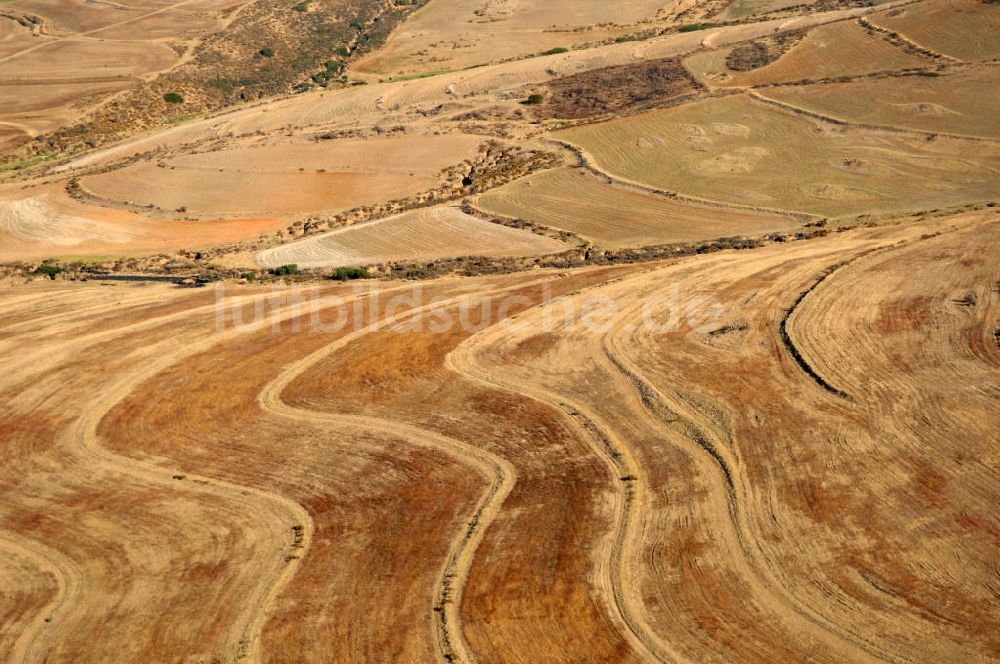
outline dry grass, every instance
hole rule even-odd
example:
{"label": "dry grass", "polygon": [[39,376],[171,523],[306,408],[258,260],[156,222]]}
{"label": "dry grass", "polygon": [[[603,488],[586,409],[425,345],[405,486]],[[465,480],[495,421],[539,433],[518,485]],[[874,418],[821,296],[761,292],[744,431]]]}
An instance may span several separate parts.
{"label": "dry grass", "polygon": [[564,169],[541,174],[490,192],[477,198],[476,203],[488,211],[575,233],[601,247],[618,248],[694,241],[788,230],[799,225],[787,217],[688,204],[626,187],[612,185],[583,170]]}
{"label": "dry grass", "polygon": [[1000,138],[1000,119],[990,111],[1000,105],[1000,67],[983,67],[932,77],[903,77],[808,86],[771,89],[761,92],[767,97],[817,113],[854,123],[902,128],[928,132],[994,138]]}
{"label": "dry grass", "polygon": [[[436,311],[459,311],[456,297],[470,298],[472,328],[393,327],[411,315],[385,292],[376,300],[345,286],[324,287],[326,324],[345,314],[367,321],[356,333],[291,323],[308,312],[288,301],[282,326],[216,329],[214,294],[161,287],[44,286],[0,292],[5,312],[0,347],[13,358],[0,381],[6,450],[0,520],[6,558],[0,650],[16,657],[105,661],[110,659],[282,657],[293,648],[296,661],[366,661],[384,656],[419,662],[468,651],[482,661],[643,661],[667,657],[745,661],[863,661],[889,653],[917,661],[989,659],[997,654],[999,617],[989,607],[996,493],[994,458],[997,293],[990,287],[1000,268],[997,215],[980,214],[840,233],[824,239],[651,266],[442,281],[422,285]],[[645,308],[666,284],[677,284],[685,307],[696,296],[716,297],[724,309],[707,327],[634,327],[645,316],[662,324],[671,305]],[[787,330],[804,358],[851,400],[831,396],[801,370],[783,344],[779,321],[798,296],[838,263],[843,265],[795,305]],[[492,480],[474,459],[494,459],[509,482],[486,511],[476,511]],[[594,298],[617,305],[548,329],[568,308]],[[257,301],[276,301],[262,289],[230,292],[248,323]],[[445,571],[449,551],[459,551],[472,532],[473,548]],[[497,316],[514,316],[516,325],[496,325]]]}
{"label": "dry grass", "polygon": [[686,60],[685,64],[699,80],[712,87],[742,87],[809,80],[819,80],[830,77],[865,74],[902,69],[909,67],[925,67],[930,63],[927,59],[909,53],[865,31],[855,21],[844,21],[813,29],[797,44],[775,62],[751,71],[739,72],[730,70],[725,63],[731,48],[695,54]]}
{"label": "dry grass", "polygon": [[967,142],[883,134],[827,125],[762,105],[743,95],[693,103],[685,106],[560,132],[559,136],[585,149],[603,169],[621,177],[669,190],[725,202],[781,208],[831,216],[890,210],[926,209],[994,198],[1000,182],[997,178],[1000,151],[991,143],[979,145],[973,154],[968,151]]}
{"label": "dry grass", "polygon": [[1000,13],[993,4],[979,0],[936,0],[932,2],[924,2],[874,15],[871,20],[878,25],[897,32],[923,46],[946,55],[970,62],[995,58],[1000,54],[1000,44],[997,35],[1000,30]]}
{"label": "dry grass", "polygon": [[483,256],[517,256],[554,253],[568,249],[565,244],[548,238],[481,220],[465,214],[454,206],[418,210],[358,226],[349,227],[264,251],[257,258],[258,263],[267,267],[295,264],[302,268],[352,266],[406,260],[429,260],[470,255]]}

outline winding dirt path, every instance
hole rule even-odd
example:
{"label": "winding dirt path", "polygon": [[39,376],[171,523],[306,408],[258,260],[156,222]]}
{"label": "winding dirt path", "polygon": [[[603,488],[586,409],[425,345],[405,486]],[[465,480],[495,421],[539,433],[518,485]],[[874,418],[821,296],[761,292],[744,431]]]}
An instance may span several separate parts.
{"label": "winding dirt path", "polygon": [[[516,471],[510,462],[466,443],[425,429],[387,419],[357,415],[344,415],[292,407],[281,400],[281,393],[296,379],[316,364],[367,335],[424,314],[431,313],[467,299],[467,294],[456,297],[411,309],[378,321],[346,336],[285,367],[280,374],[261,390],[258,400],[261,410],[269,414],[299,422],[363,428],[404,438],[415,444],[439,449],[475,469],[489,481],[489,487],[467,521],[467,526],[452,543],[440,580],[433,612],[439,616],[436,635],[443,661],[476,662],[475,657],[463,638],[459,610],[463,590],[476,550],[485,532],[516,482]],[[544,279],[482,293],[476,297],[487,297],[525,286],[542,283]]]}
{"label": "winding dirt path", "polygon": [[[641,467],[627,443],[614,435],[611,429],[585,404],[527,382],[505,379],[491,369],[483,366],[477,360],[477,352],[508,334],[501,325],[469,337],[446,356],[445,365],[449,370],[489,389],[498,389],[527,397],[559,410],[583,440],[587,440],[597,456],[603,460],[616,484],[615,524],[612,543],[604,570],[605,584],[611,592],[609,605],[614,607],[623,633],[634,647],[649,661],[668,662],[688,661],[655,634],[643,617],[628,583],[627,562],[634,554],[632,545],[641,533],[640,517],[646,499]],[[546,307],[558,306],[562,297],[529,310],[531,314],[541,315]],[[621,279],[591,285],[583,290],[602,287]],[[527,314],[521,313],[511,320],[515,320]]]}

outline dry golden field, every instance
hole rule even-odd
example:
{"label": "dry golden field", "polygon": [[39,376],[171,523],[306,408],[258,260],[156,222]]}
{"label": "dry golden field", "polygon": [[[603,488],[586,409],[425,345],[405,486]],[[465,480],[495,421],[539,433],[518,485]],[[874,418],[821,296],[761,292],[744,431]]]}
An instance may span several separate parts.
{"label": "dry golden field", "polygon": [[715,87],[748,87],[765,84],[776,84],[807,80],[818,80],[840,76],[854,76],[924,66],[927,60],[898,48],[867,32],[854,21],[842,21],[813,29],[777,60],[762,67],[748,71],[734,71],[727,68],[726,61],[732,48],[698,53],[685,61],[685,65],[707,85]]}
{"label": "dry golden field", "polygon": [[1000,26],[1000,14],[992,4],[970,0],[937,0],[933,2],[922,2],[903,8],[877,13],[871,19],[873,23],[899,33],[905,38],[938,53],[967,62],[995,59],[1000,55],[1000,44],[995,36]]}
{"label": "dry golden field", "polygon": [[475,199],[475,203],[488,211],[514,218],[523,218],[538,224],[575,233],[603,247],[616,248],[694,241],[742,235],[754,235],[797,228],[800,224],[793,217],[680,202],[640,190],[611,184],[584,170],[562,169],[547,172],[492,191]]}
{"label": "dry golden field", "polygon": [[248,217],[221,219],[213,217],[194,220],[170,220],[149,218],[129,211],[84,204],[69,197],[63,188],[44,186],[26,190],[3,190],[0,194],[0,261],[36,261],[56,257],[100,257],[131,256],[188,249],[196,250],[279,231],[287,225],[287,220],[274,217]]}
{"label": "dry golden field", "polygon": [[126,0],[104,3],[75,0],[15,0],[0,4],[0,87],[13,103],[4,104],[0,112],[0,126],[18,130],[0,143],[0,151],[15,146],[43,134],[78,122],[90,108],[106,100],[109,94],[128,89],[169,70],[188,59],[195,44],[210,33],[224,28],[231,20],[231,11],[245,4],[247,0]]}
{"label": "dry golden field", "polygon": [[590,153],[596,165],[613,176],[710,200],[766,208],[780,208],[833,217],[871,212],[923,209],[993,199],[1000,188],[1000,144],[991,141],[975,143],[971,151],[969,141],[942,137],[931,142],[922,137],[819,122],[766,104],[744,93],[560,132],[558,136]]}
{"label": "dry golden field", "polygon": [[454,135],[450,136],[425,136],[335,141],[298,140],[270,145],[226,147],[222,149],[139,163],[120,169],[81,179],[82,188],[101,198],[114,202],[150,205],[168,211],[184,208],[192,214],[213,215],[276,215],[340,210],[414,195],[440,185],[440,171],[474,156],[482,138],[471,136]]}
{"label": "dry golden field", "polygon": [[0,0],[0,497],[0,663],[72,663],[735,664],[809,663],[980,664],[1000,661],[1000,139],[997,121],[997,2],[976,0],[670,0],[627,2],[517,0]]}
{"label": "dry golden field", "polygon": [[434,259],[467,255],[496,256],[534,255],[564,251],[568,246],[556,240],[481,220],[465,213],[455,207],[445,206],[418,210],[360,225],[348,227],[267,250],[258,255],[258,263],[269,268],[293,263],[301,267],[344,267],[406,259]]}
{"label": "dry golden field", "polygon": [[762,92],[767,98],[839,120],[872,126],[909,129],[923,132],[1000,139],[1000,117],[990,111],[1000,106],[1000,67],[985,66],[931,78],[902,77],[889,80],[867,80],[770,89]]}
{"label": "dry golden field", "polygon": [[454,0],[446,3],[430,3],[417,12],[389,38],[384,48],[366,57],[359,65],[359,71],[383,77],[402,76],[460,69],[530,54],[537,54],[555,48],[565,48],[627,34],[627,26],[653,18],[667,6],[680,3],[666,3],[661,0],[635,0],[625,3],[611,3],[600,0],[551,0],[543,3],[518,0]]}
{"label": "dry golden field", "polygon": [[[411,286],[324,287],[311,292],[315,313],[253,286],[227,292],[240,324],[217,326],[217,293],[156,286],[40,285],[4,291],[3,349],[13,355],[3,378],[5,452],[2,532],[12,565],[5,566],[3,648],[11,660],[106,661],[260,658],[283,661],[429,661],[439,657],[488,661],[747,661],[988,660],[998,655],[998,615],[990,598],[995,550],[997,346],[1000,221],[995,213],[974,213],[846,232],[810,242],[647,265],[430,282],[416,301]],[[712,296],[722,309],[711,319],[670,324],[670,289],[679,290],[682,308]],[[470,327],[432,328],[466,303]],[[255,304],[265,302],[267,316],[255,319]]]}

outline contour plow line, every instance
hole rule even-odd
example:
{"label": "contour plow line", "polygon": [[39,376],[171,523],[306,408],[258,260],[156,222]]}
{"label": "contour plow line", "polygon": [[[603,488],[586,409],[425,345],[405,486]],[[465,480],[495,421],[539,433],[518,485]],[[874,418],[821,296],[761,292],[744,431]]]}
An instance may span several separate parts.
{"label": "contour plow line", "polygon": [[22,662],[26,664],[35,660],[29,656],[43,636],[47,624],[53,620],[58,620],[74,606],[81,593],[82,574],[73,561],[61,553],[38,542],[27,540],[22,536],[5,531],[0,536],[0,552],[6,552],[5,557],[10,554],[31,560],[38,569],[49,574],[56,580],[57,588],[52,601],[40,609],[29,625],[25,627],[10,652],[5,655],[10,662]]}
{"label": "contour plow line", "polygon": [[[195,315],[206,313],[219,309],[218,303],[196,307],[182,311],[151,318],[114,329],[96,332],[76,337],[71,342],[61,346],[61,352],[57,354],[46,348],[41,348],[33,352],[19,353],[16,362],[5,365],[7,372],[13,373],[22,368],[30,366],[32,371],[39,374],[64,359],[69,355],[92,345],[158,327],[168,323],[180,321]],[[270,295],[250,295],[227,299],[226,308],[231,309],[237,306],[274,297]],[[73,316],[72,312],[67,317]]]}
{"label": "contour plow line", "polygon": [[[457,304],[467,299],[470,295],[462,295],[411,309],[378,321],[339,339],[332,343],[289,365],[259,393],[258,402],[264,412],[296,421],[314,424],[318,422],[332,425],[364,428],[405,438],[415,444],[440,450],[476,468],[491,484],[469,519],[467,527],[452,544],[440,579],[433,612],[437,614],[436,635],[440,654],[445,661],[473,663],[477,660],[463,637],[460,612],[461,599],[476,551],[489,524],[493,521],[516,482],[515,467],[507,460],[461,441],[418,427],[377,417],[328,413],[292,407],[281,400],[281,394],[296,379],[317,363],[367,335],[390,327],[412,318]],[[475,294],[479,299],[546,282],[546,278]]]}
{"label": "contour plow line", "polygon": [[[275,312],[269,318],[227,331],[216,332],[191,343],[159,360],[144,364],[142,370],[134,372],[111,384],[84,408],[85,415],[75,421],[71,428],[61,436],[69,447],[78,449],[101,466],[112,471],[176,489],[176,482],[170,469],[117,455],[102,446],[97,430],[101,420],[139,385],[181,361],[244,334],[303,316],[299,305],[290,304]],[[270,606],[297,571],[301,558],[287,560],[285,556],[275,556],[274,561],[255,571],[255,577],[260,579],[226,638],[227,661],[261,661],[260,639]],[[193,481],[187,486],[203,493],[243,500],[251,495],[261,502],[261,511],[288,525],[287,532],[295,525],[301,528],[301,538],[297,548],[307,552],[314,530],[313,521],[304,508],[294,501],[276,494],[210,477],[201,477],[184,469],[183,474]],[[317,300],[317,305],[342,305],[346,299],[342,296],[332,296]]]}
{"label": "contour plow line", "polygon": [[[94,313],[99,312],[115,305],[117,303],[106,301],[102,301],[95,304],[89,304],[81,303],[68,313],[65,306],[59,307],[63,309],[58,313],[42,315],[0,328],[0,332],[11,334],[15,333],[24,328],[36,329],[48,328],[48,323],[69,319],[76,321],[84,319]],[[165,301],[163,293],[158,293],[135,299],[129,302],[130,307]],[[4,306],[10,306],[5,301]]]}
{"label": "contour plow line", "polygon": [[[864,259],[877,257],[889,252],[901,249],[920,240],[916,239],[905,239],[888,246],[870,248],[829,266],[804,290],[800,294],[780,319],[778,330],[782,344],[802,371],[823,390],[849,402],[855,400],[850,393],[831,383],[821,371],[802,353],[802,344],[795,341],[794,324],[797,314],[809,298],[816,292],[828,286],[835,274],[842,278],[845,273],[861,264]],[[954,232],[954,228],[939,232],[941,235]]]}
{"label": "contour plow line", "polygon": [[[478,365],[475,358],[477,348],[491,345],[495,336],[506,336],[505,330],[493,326],[467,339],[446,356],[445,365],[451,371],[489,389],[496,389],[524,396],[561,411],[570,425],[595,451],[608,467],[616,487],[616,520],[611,551],[605,567],[608,585],[612,590],[612,603],[622,632],[632,646],[648,660],[663,662],[682,662],[687,661],[661,640],[643,618],[625,584],[626,560],[630,558],[631,547],[640,536],[639,517],[646,499],[640,466],[628,445],[610,433],[610,428],[585,406],[575,401],[528,383],[501,379],[496,373]],[[549,301],[530,310],[538,314],[578,291]],[[616,279],[587,287],[594,288],[620,280]],[[523,318],[526,311],[511,318]],[[622,477],[634,478],[630,481],[621,481]]]}
{"label": "contour plow line", "polygon": [[659,197],[699,206],[773,214],[803,220],[821,220],[821,215],[797,210],[747,205],[699,197],[679,192],[666,190],[615,174],[600,166],[590,154],[581,147],[562,139],[546,138],[545,142],[550,142],[568,150],[578,157],[581,167],[612,185],[639,191]]}
{"label": "contour plow line", "polygon": [[989,137],[939,131],[928,131],[912,128],[899,127],[889,124],[880,124],[857,122],[836,116],[815,111],[767,96],[756,90],[749,90],[745,93],[751,100],[789,115],[794,116],[806,117],[835,125],[879,132],[884,132],[926,139],[930,136],[937,136],[976,142],[997,142],[995,138]]}
{"label": "contour plow line", "polygon": [[736,561],[743,568],[742,573],[756,598],[771,598],[771,604],[800,634],[809,633],[818,643],[824,643],[853,662],[897,661],[895,657],[881,650],[867,639],[842,633],[824,617],[799,601],[785,587],[762,551],[743,515],[742,505],[747,504],[747,490],[734,471],[739,465],[708,423],[678,400],[669,398],[653,385],[632,362],[627,359],[621,348],[625,341],[619,337],[624,333],[631,334],[632,329],[625,324],[625,319],[632,317],[642,307],[641,303],[623,312],[604,340],[606,359],[632,383],[647,416],[653,424],[672,433],[667,439],[676,445],[678,440],[686,442],[680,447],[695,459],[707,460],[721,478],[730,524],[741,555]]}

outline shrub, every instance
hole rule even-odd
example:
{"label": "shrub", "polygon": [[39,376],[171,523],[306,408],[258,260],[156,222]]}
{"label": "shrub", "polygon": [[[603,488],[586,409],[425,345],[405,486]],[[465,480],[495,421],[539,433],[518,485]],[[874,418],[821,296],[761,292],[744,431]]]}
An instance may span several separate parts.
{"label": "shrub", "polygon": [[57,274],[64,272],[63,268],[53,264],[41,264],[30,273],[34,275],[46,276],[54,280]]}
{"label": "shrub", "polygon": [[270,47],[264,47],[258,52],[260,56],[267,58],[274,57],[275,53],[274,49]]}
{"label": "shrub", "polygon": [[534,105],[542,103],[544,100],[544,95],[537,93],[535,93],[530,95],[524,103],[530,105]]}
{"label": "shrub", "polygon": [[553,55],[558,54],[567,53],[569,49],[562,47],[555,47],[543,52],[542,55]]}
{"label": "shrub", "polygon": [[323,71],[312,76],[312,80],[318,84],[323,85],[343,72],[344,65],[342,62],[335,60],[330,60],[325,63]]}
{"label": "shrub", "polygon": [[699,23],[697,24],[691,24],[680,26],[677,31],[684,33],[703,30],[715,27],[715,23]]}
{"label": "shrub", "polygon": [[337,281],[345,281],[359,279],[366,279],[370,277],[368,270],[365,268],[349,267],[339,267],[341,268],[336,268],[330,276],[330,279]]}
{"label": "shrub", "polygon": [[297,264],[286,264],[269,270],[269,273],[274,276],[287,276],[299,274],[299,269]]}
{"label": "shrub", "polygon": [[163,95],[163,99],[168,103],[175,104],[180,104],[184,102],[184,98],[179,93],[173,92],[169,92]]}

